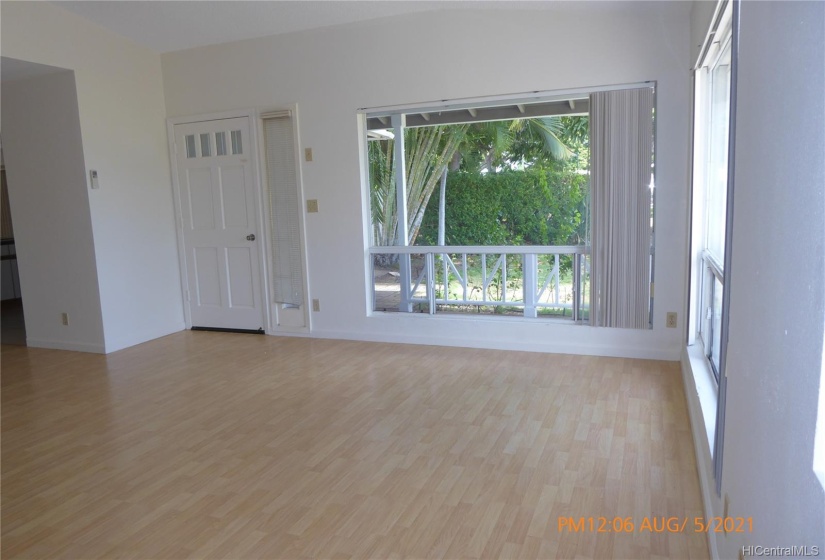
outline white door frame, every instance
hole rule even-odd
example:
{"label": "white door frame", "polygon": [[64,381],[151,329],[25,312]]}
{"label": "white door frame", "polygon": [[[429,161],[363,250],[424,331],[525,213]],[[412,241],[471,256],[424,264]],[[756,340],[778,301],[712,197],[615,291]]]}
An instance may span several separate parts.
{"label": "white door frame", "polygon": [[180,269],[181,291],[186,329],[191,329],[192,325],[190,303],[186,296],[189,286],[189,282],[183,234],[183,220],[181,199],[174,129],[176,125],[235,118],[247,118],[249,123],[251,145],[249,155],[251,159],[252,181],[256,195],[255,199],[257,207],[256,216],[258,227],[260,243],[257,243],[258,249],[260,283],[262,293],[256,295],[264,302],[262,314],[262,325],[271,326],[269,299],[268,271],[268,237],[265,233],[268,229],[263,213],[263,202],[260,176],[258,139],[259,139],[257,113],[253,110],[234,110],[228,111],[170,118],[166,120],[167,128],[168,146],[171,168],[177,239],[178,257]]}

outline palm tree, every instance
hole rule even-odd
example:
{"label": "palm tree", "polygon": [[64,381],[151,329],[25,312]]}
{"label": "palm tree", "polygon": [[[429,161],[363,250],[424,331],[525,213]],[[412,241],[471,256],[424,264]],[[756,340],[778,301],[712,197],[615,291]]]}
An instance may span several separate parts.
{"label": "palm tree", "polygon": [[397,223],[395,177],[395,169],[393,159],[394,149],[393,140],[384,138],[368,141],[368,156],[371,205],[370,203],[374,243],[381,246],[393,244],[396,236]]}
{"label": "palm tree", "polygon": [[513,157],[522,158],[525,145],[539,149],[542,155],[561,161],[569,159],[573,155],[572,151],[560,138],[566,130],[562,117],[545,117],[530,119],[517,119],[506,121],[493,121],[473,124],[460,153],[464,162],[483,172],[492,172],[503,165],[512,165],[520,162],[513,161]]}
{"label": "palm tree", "polygon": [[[446,167],[463,142],[469,124],[411,128],[405,129],[405,171],[407,191],[407,203],[408,243],[413,244],[418,234],[427,204],[440,178],[440,170]],[[391,245],[397,240],[398,218],[396,210],[396,189],[393,139],[369,141],[368,145],[371,188],[371,196],[374,237],[376,245]]]}

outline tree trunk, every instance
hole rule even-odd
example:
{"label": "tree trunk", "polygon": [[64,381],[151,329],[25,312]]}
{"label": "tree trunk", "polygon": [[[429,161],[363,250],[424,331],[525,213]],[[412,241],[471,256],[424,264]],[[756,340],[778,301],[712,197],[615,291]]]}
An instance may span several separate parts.
{"label": "tree trunk", "polygon": [[[407,187],[408,185],[409,244],[414,245],[431,195],[439,181],[443,169],[453,157],[464,138],[468,125],[435,126],[432,131],[426,131],[426,127],[422,127],[416,130],[425,131],[417,134],[416,145],[422,147],[421,151],[414,149],[411,153],[411,161],[417,160],[418,164],[413,167],[409,167]],[[438,135],[438,144],[432,136],[428,137],[427,133]],[[440,138],[445,132],[446,128],[446,138]]]}

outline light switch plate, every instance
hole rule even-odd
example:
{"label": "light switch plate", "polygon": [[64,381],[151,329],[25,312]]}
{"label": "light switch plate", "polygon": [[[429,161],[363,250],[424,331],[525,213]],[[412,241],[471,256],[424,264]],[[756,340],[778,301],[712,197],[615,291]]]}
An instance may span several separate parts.
{"label": "light switch plate", "polygon": [[90,170],[90,174],[91,188],[94,189],[99,189],[99,185],[98,174],[97,170]]}
{"label": "light switch plate", "polygon": [[310,213],[317,213],[319,210],[318,200],[316,199],[308,199],[306,205],[307,203],[307,212]]}

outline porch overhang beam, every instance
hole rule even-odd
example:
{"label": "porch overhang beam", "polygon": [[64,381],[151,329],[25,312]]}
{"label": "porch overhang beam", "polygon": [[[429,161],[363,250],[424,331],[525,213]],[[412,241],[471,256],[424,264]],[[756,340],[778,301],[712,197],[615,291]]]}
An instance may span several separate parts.
{"label": "porch overhang beam", "polygon": [[[509,120],[524,118],[537,118],[555,116],[589,115],[589,98],[555,101],[542,103],[506,105],[482,108],[463,109],[446,111],[432,111],[405,114],[407,128],[426,126]],[[368,116],[367,123],[368,130],[387,129],[387,115]]]}

